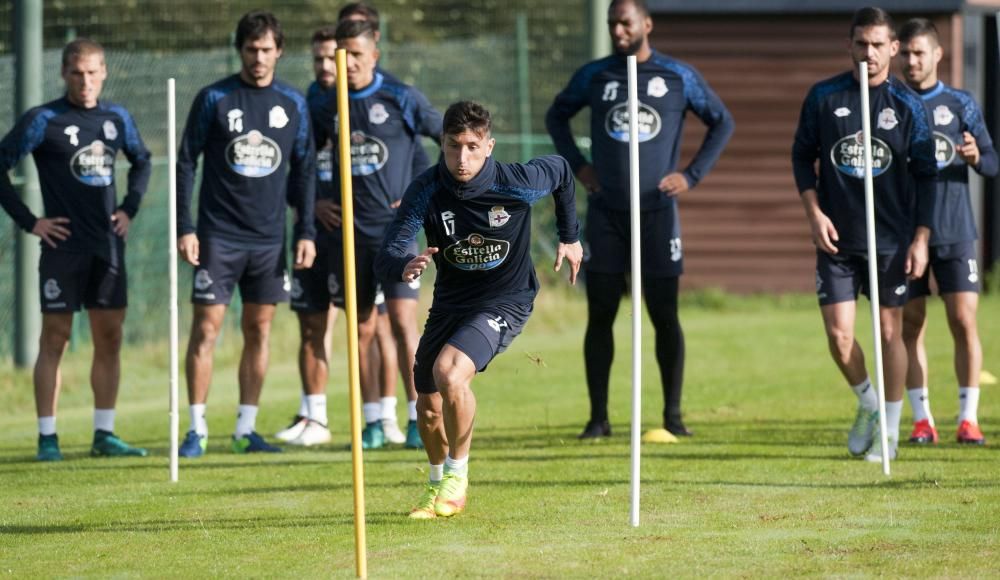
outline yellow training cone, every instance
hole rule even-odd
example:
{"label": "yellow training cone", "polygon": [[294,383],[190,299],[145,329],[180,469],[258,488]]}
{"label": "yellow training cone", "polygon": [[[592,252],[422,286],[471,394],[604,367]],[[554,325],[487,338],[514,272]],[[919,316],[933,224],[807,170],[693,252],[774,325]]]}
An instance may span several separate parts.
{"label": "yellow training cone", "polygon": [[641,439],[643,443],[665,444],[678,443],[678,439],[670,432],[663,428],[648,430],[642,437]]}
{"label": "yellow training cone", "polygon": [[998,380],[996,376],[985,370],[981,370],[980,379],[980,384],[989,384],[987,385],[997,384]]}

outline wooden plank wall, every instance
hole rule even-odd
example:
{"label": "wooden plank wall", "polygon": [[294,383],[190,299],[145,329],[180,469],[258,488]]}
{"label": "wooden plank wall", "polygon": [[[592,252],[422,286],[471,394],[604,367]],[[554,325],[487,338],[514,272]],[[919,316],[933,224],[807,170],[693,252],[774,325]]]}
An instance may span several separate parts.
{"label": "wooden plank wall", "polygon": [[[685,16],[655,15],[651,42],[657,50],[694,65],[724,101],[736,120],[736,132],[714,171],[694,190],[683,195],[680,203],[685,256],[684,286],[690,288],[718,287],[737,293],[814,291],[815,252],[791,173],[790,151],[802,102],[811,84],[849,69],[851,64],[846,51],[850,15],[735,15]],[[685,129],[681,164],[686,164],[701,143],[705,130],[697,118],[689,114]],[[950,16],[938,15],[934,18],[944,47],[950,47]],[[939,70],[945,83],[950,81],[948,54]],[[894,15],[900,24],[910,15]]]}

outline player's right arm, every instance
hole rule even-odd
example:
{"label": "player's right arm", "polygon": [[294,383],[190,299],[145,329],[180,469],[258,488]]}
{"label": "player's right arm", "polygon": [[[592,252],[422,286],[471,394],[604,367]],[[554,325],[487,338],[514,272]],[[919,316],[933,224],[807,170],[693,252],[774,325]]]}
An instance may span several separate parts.
{"label": "player's right arm", "polygon": [[191,204],[198,159],[205,147],[213,118],[214,100],[207,89],[203,89],[196,97],[190,110],[185,126],[177,158],[177,215],[178,249],[182,259],[195,266],[199,265],[199,243],[194,222],[191,215]]}
{"label": "player's right arm", "polygon": [[833,223],[821,209],[818,201],[816,164],[820,154],[820,147],[818,125],[818,100],[813,87],[804,101],[792,149],[792,163],[794,177],[812,234],[813,242],[818,249],[830,254],[836,254],[838,250],[835,244],[840,238]]}
{"label": "player's right arm", "polygon": [[569,122],[588,102],[587,90],[589,85],[590,75],[586,73],[587,68],[582,68],[575,73],[566,87],[556,97],[546,114],[545,121],[546,127],[559,154],[568,161],[573,172],[590,193],[600,190],[598,177],[592,166],[577,146]]}

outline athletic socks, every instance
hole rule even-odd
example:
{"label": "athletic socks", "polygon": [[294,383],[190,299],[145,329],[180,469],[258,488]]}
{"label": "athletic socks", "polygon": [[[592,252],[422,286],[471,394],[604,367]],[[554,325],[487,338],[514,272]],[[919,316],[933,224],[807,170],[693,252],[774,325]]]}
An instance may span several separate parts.
{"label": "athletic socks", "polygon": [[907,393],[912,409],[914,423],[924,420],[928,420],[931,426],[936,425],[930,410],[929,401],[929,390],[925,385],[924,387],[908,388]]}
{"label": "athletic socks", "polygon": [[199,435],[204,437],[208,435],[208,430],[206,416],[206,404],[191,404],[189,408],[190,420],[190,429],[194,431]]}
{"label": "athletic socks", "polygon": [[240,404],[238,408],[238,414],[234,436],[238,439],[255,431],[255,424],[258,411],[258,406],[254,405],[244,405]]}
{"label": "athletic socks", "polygon": [[306,414],[299,414],[325,426],[328,425],[327,404],[327,397],[324,393],[320,395],[310,395],[304,396],[306,403]]}
{"label": "athletic socks", "polygon": [[56,434],[56,416],[47,416],[45,417],[38,417],[38,425],[39,435],[48,436]]}
{"label": "athletic socks", "polygon": [[860,405],[865,409],[872,412],[878,408],[878,404],[875,389],[873,388],[869,378],[866,378],[863,382],[850,387],[857,397]]}
{"label": "athletic socks", "polygon": [[899,430],[903,406],[903,400],[891,402],[887,400],[885,404],[886,414],[886,422],[887,434],[890,438],[894,437],[899,442]]}
{"label": "athletic socks", "polygon": [[397,419],[396,411],[397,407],[397,397],[394,396],[390,397],[382,397],[380,403],[380,419],[395,422]]}
{"label": "athletic socks", "polygon": [[309,395],[302,393],[300,397],[300,406],[296,416],[303,417],[309,417],[309,412],[308,399]]}
{"label": "athletic socks", "polygon": [[115,414],[115,409],[100,409],[94,408],[93,423],[95,431],[100,430],[105,431],[110,433],[114,432]]}
{"label": "athletic socks", "polygon": [[408,401],[407,405],[408,409],[408,420],[414,423],[417,419],[417,404],[416,400],[412,401]]}
{"label": "athletic socks", "polygon": [[468,466],[469,456],[457,460],[452,458],[449,454],[446,458],[444,466],[444,473],[449,473],[457,475],[461,477],[468,477]]}
{"label": "athletic socks", "polygon": [[367,403],[363,403],[363,412],[366,425],[380,420],[381,416],[381,403]]}
{"label": "athletic socks", "polygon": [[433,464],[429,464],[429,483],[433,485],[439,484],[443,477],[444,464],[435,465]]}
{"label": "athletic socks", "polygon": [[980,391],[980,387],[959,387],[959,417],[958,422],[967,421],[978,424],[977,416]]}

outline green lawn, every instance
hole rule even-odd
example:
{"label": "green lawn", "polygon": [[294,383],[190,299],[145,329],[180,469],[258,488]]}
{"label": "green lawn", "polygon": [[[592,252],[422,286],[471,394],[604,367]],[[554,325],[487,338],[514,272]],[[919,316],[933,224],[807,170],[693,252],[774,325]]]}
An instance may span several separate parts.
{"label": "green lawn", "polygon": [[[620,311],[611,411],[615,437],[597,444],[580,444],[575,438],[588,415],[581,356],[585,310],[581,296],[549,285],[525,334],[473,384],[479,401],[468,512],[451,520],[412,522],[404,517],[427,475],[423,453],[398,449],[368,453],[365,464],[370,577],[649,577],[834,575],[839,576],[989,576],[996,572],[1000,549],[1000,445],[996,397],[987,389],[979,413],[990,446],[964,449],[953,443],[957,396],[951,372],[951,348],[939,300],[931,303],[932,405],[942,431],[942,444],[932,449],[903,448],[888,480],[878,466],[847,458],[846,436],[855,403],[826,352],[818,310],[811,297],[732,298],[710,293],[688,296],[681,309],[688,345],[686,417],[696,436],[677,445],[643,448],[641,527],[629,527],[629,304]],[[231,455],[227,442],[235,414],[237,337],[229,332],[220,348],[209,411],[212,433],[207,457],[182,463],[179,484],[168,483],[166,347],[133,348],[125,354],[118,431],[127,440],[150,447],[151,459],[108,460],[87,458],[91,430],[88,347],[79,347],[66,361],[59,424],[66,461],[42,466],[33,460],[36,433],[29,373],[0,365],[0,572],[15,577],[313,577],[354,575],[350,454],[339,447],[348,440],[343,360],[335,363],[330,410],[338,446],[265,457]],[[283,310],[274,335],[271,369],[257,426],[269,435],[283,426],[298,403],[294,318]],[[980,317],[987,368],[1000,375],[1000,298],[984,297]],[[662,406],[647,324],[643,423],[656,426]],[[862,316],[858,332],[870,357],[869,322]],[[343,353],[343,323],[338,326],[337,351]],[[187,429],[186,405],[182,407],[182,431]]]}

